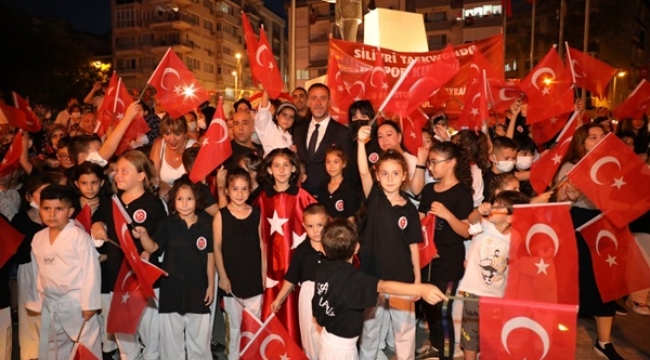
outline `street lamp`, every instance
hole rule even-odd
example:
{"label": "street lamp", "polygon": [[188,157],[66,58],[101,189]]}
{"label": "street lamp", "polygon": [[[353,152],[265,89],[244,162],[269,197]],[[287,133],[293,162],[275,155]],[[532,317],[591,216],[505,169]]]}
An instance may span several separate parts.
{"label": "street lamp", "polygon": [[613,87],[612,105],[612,109],[616,106],[617,92],[617,79],[625,77],[627,73],[623,70],[620,70],[616,75],[614,78]]}

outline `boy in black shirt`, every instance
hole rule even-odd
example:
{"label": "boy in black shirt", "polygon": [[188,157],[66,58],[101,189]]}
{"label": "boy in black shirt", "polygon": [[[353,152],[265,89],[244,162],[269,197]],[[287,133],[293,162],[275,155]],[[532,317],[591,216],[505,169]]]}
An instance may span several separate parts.
{"label": "boy in black shirt", "polygon": [[363,325],[363,314],[365,309],[376,305],[378,293],[385,293],[421,297],[426,301],[433,304],[446,299],[442,292],[435,286],[428,284],[412,284],[381,280],[356,270],[352,263],[353,256],[359,249],[356,231],[350,223],[343,219],[336,219],[324,227],[321,241],[325,253],[329,261],[323,264],[316,276],[315,294],[312,300],[312,311],[317,323],[324,328],[321,333],[318,359],[323,360],[358,359],[356,344]]}

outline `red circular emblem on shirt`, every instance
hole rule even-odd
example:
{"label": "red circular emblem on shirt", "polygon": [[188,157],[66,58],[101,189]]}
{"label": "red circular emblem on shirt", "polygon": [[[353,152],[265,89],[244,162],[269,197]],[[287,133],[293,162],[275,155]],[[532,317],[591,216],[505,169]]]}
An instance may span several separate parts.
{"label": "red circular emblem on shirt", "polygon": [[401,216],[398,221],[398,225],[402,230],[406,228],[408,224],[408,221],[406,217],[405,216]]}
{"label": "red circular emblem on shirt", "polygon": [[146,220],[147,216],[147,212],[142,209],[138,209],[140,210],[135,211],[133,215],[133,220],[138,223],[142,223]]}
{"label": "red circular emblem on shirt", "polygon": [[335,204],[335,209],[338,211],[343,211],[344,209],[344,200],[338,200]]}
{"label": "red circular emblem on shirt", "polygon": [[375,151],[368,156],[369,161],[373,164],[377,162],[379,158],[379,156]]}
{"label": "red circular emblem on shirt", "polygon": [[207,240],[203,237],[199,237],[196,242],[196,245],[199,250],[204,250],[207,246]]}

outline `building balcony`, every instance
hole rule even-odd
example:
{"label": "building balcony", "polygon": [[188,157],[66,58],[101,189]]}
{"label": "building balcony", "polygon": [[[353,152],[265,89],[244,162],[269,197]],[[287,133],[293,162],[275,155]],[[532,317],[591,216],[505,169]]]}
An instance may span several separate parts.
{"label": "building balcony", "polygon": [[120,21],[116,21],[114,31],[117,32],[129,32],[140,31],[144,29],[144,23],[141,21],[137,21],[132,19],[130,20],[126,20]]}
{"label": "building balcony", "polygon": [[242,43],[242,38],[240,37],[234,36],[226,32],[222,31],[218,31],[214,34],[214,38],[218,40],[225,40],[230,41],[238,45]]}
{"label": "building balcony", "polygon": [[325,35],[312,38],[310,38],[309,43],[312,44],[323,43],[327,43],[329,40],[329,35],[325,34]]}
{"label": "building balcony", "polygon": [[134,44],[124,45],[126,44],[122,44],[118,45],[115,45],[114,50],[115,54],[118,55],[131,55],[140,56],[144,54],[142,47]]}
{"label": "building balcony", "polygon": [[161,40],[157,41],[154,41],[152,45],[151,51],[155,53],[165,53],[170,46],[175,52],[183,54],[191,53],[194,49],[194,44],[186,41],[182,41],[178,40],[177,41],[171,40]]}
{"label": "building balcony", "polygon": [[463,21],[463,26],[467,28],[470,27],[488,27],[503,26],[503,17],[499,15],[490,15],[488,16],[480,17],[466,18],[464,22]]}
{"label": "building balcony", "polygon": [[137,68],[117,67],[116,70],[122,77],[128,76],[135,77],[141,77],[143,76],[142,72],[143,72],[141,69]]}
{"label": "building balcony", "polygon": [[188,0],[149,0],[149,3],[153,5],[160,5],[164,6],[169,5],[176,5],[180,7],[190,6],[191,5],[195,3],[198,3],[198,1]]}
{"label": "building balcony", "polygon": [[240,26],[241,24],[241,18],[224,12],[222,11],[216,11],[215,17],[219,20],[224,20],[234,25]]}
{"label": "building balcony", "polygon": [[188,17],[177,13],[175,14],[164,14],[156,19],[153,19],[150,23],[150,27],[152,30],[161,29],[168,29],[187,30],[192,29],[193,25]]}

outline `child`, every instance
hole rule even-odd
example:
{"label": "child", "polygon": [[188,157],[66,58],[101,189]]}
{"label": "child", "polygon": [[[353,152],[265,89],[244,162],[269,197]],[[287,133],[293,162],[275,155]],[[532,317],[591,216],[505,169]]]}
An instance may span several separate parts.
{"label": "child", "polygon": [[41,190],[56,182],[50,177],[33,173],[27,179],[24,185],[25,189],[24,206],[11,220],[11,224],[14,228],[25,236],[13,258],[18,265],[17,274],[18,297],[17,301],[18,319],[18,334],[20,353],[20,358],[26,360],[38,358],[38,349],[40,326],[40,316],[28,312],[25,306],[28,296],[29,290],[35,288],[35,280],[30,257],[31,245],[34,235],[45,227],[39,214]]}
{"label": "child", "polygon": [[498,174],[512,172],[515,166],[518,149],[518,144],[510,138],[503,136],[498,136],[493,139],[492,151],[490,155],[490,160],[492,164],[490,169],[483,172],[484,196],[483,202],[491,202],[488,192],[491,186],[491,182],[493,177]]}
{"label": "child", "polygon": [[[263,303],[270,304],[278,295],[281,287],[276,285],[286,275],[295,243],[303,232],[301,221],[304,207],[316,201],[305,190],[297,186],[299,175],[299,161],[297,155],[286,147],[271,151],[264,159],[261,166],[263,174],[264,189],[258,198],[258,203],[261,210],[261,234],[265,251],[264,255],[267,266],[266,290],[263,297]],[[298,342],[300,338],[298,333],[291,329],[299,329],[298,317],[296,312],[297,306],[297,299],[295,294],[291,293],[287,298],[283,307],[278,311],[277,315],[280,320],[289,330],[293,338]],[[265,306],[261,314],[264,318],[270,314],[270,306]]]}
{"label": "child", "polygon": [[[507,268],[510,240],[510,226],[513,209],[513,205],[528,203],[528,199],[524,194],[514,191],[503,191],[496,196],[492,205],[486,203],[470,214],[469,220],[473,227],[478,225],[477,232],[472,239],[466,264],[465,274],[459,287],[459,291],[465,292],[465,298],[476,299],[480,296],[503,297],[507,278]],[[479,348],[479,310],[477,301],[464,301],[464,307],[461,343],[466,360],[476,360]],[[482,216],[488,218],[482,220]]]}
{"label": "child", "polygon": [[321,186],[318,192],[318,201],[326,207],[328,213],[334,218],[346,218],[353,222],[355,213],[360,209],[360,200],[358,196],[358,189],[354,188],[352,183],[345,175],[345,169],[347,165],[347,159],[345,154],[340,147],[333,145],[326,150],[325,161],[326,170],[329,176],[329,180]]}
{"label": "child", "polygon": [[[196,184],[201,195],[205,202],[205,207],[203,210],[212,217],[217,213],[219,207],[212,194],[209,187],[206,182],[204,178]],[[192,146],[184,150],[182,156],[182,163],[185,169],[187,173],[182,176],[189,176],[194,165],[197,155],[198,155],[199,147]]]}
{"label": "child", "polygon": [[[151,180],[154,176],[153,165],[145,154],[138,150],[131,150],[121,155],[117,162],[114,180],[118,191],[118,196],[129,216],[133,219],[134,225],[146,228],[148,233],[153,234],[159,224],[163,221],[167,214],[164,206],[161,200],[153,194],[153,188]],[[149,299],[148,305],[144,311],[136,334],[129,334],[121,333],[115,334],[121,356],[130,359],[138,357],[140,352],[140,341],[145,345],[142,354],[145,360],[151,360],[159,357],[159,321],[157,300]],[[94,221],[91,230],[92,237],[97,240],[118,239],[115,230],[111,208],[105,210],[99,209],[100,213]],[[107,257],[106,264],[108,272],[107,287],[114,290],[120,267],[124,258],[123,253],[120,249],[112,245],[105,243],[100,251],[104,251]],[[141,254],[144,250],[140,241],[134,241],[137,248]],[[155,265],[159,265],[158,257],[150,257],[150,262]],[[158,293],[158,286],[156,282],[154,291]]]}
{"label": "child", "polygon": [[520,182],[520,191],[530,197],[534,196],[535,192],[530,183],[530,169],[535,158],[536,145],[532,138],[525,136],[517,136],[513,139],[518,143],[518,150],[517,154],[514,174],[516,175]]}
{"label": "child", "polygon": [[[388,150],[382,154],[376,164],[378,185],[375,185],[367,163],[364,142],[370,135],[370,126],[362,126],[358,133],[358,167],[364,194],[367,199],[367,217],[360,254],[361,268],[364,273],[385,279],[411,283],[420,283],[420,267],[417,243],[423,241],[417,210],[402,190],[408,175],[406,162],[401,154],[393,150]],[[386,297],[382,295],[377,298],[376,306],[368,311],[364,322],[360,356],[363,359],[376,359],[379,346],[381,324],[385,316],[390,317],[395,339],[397,358],[409,358],[415,353],[415,308],[413,299],[401,297]]]}
{"label": "child", "polygon": [[[77,226],[70,218],[74,212],[73,203],[75,197],[72,189],[59,185],[49,185],[42,190],[40,196],[40,216],[47,227],[36,234],[32,242],[32,268],[36,276],[36,287],[30,290],[29,299],[25,306],[28,310],[41,313],[41,326],[39,346],[39,359],[58,359],[70,357],[75,341],[78,341],[91,351],[97,358],[101,358],[100,328],[99,317],[95,316],[101,308],[101,296],[100,292],[101,280],[98,254],[93,245],[89,235]],[[83,325],[83,332],[79,332]]]}
{"label": "child", "polygon": [[[315,277],[315,293],[312,300],[313,315],[318,325],[323,327],[320,337],[318,360],[355,360],[359,358],[356,347],[358,338],[364,323],[364,310],[376,305],[378,295],[383,293],[397,295],[422,297],[426,301],[433,304],[446,299],[439,289],[430,284],[413,284],[379,279],[356,270],[352,263],[353,256],[359,248],[356,231],[350,223],[343,219],[335,219],[324,228],[322,235],[322,246],[328,260],[322,264]],[[405,354],[403,358],[412,358],[413,354]]]}
{"label": "child", "polygon": [[[103,213],[112,211],[112,204],[104,170],[100,165],[86,161],[80,165],[76,166],[72,180],[78,191],[79,196],[75,204],[75,218],[85,205],[88,205],[95,220],[99,220],[99,215]],[[102,303],[102,310],[100,315],[103,321],[101,329],[102,339],[102,349],[103,353],[108,354],[115,352],[118,348],[114,335],[106,332],[106,327],[110,306],[111,298],[110,294],[113,288],[109,286],[109,271],[106,260],[106,247],[114,245],[101,246],[103,242],[100,241],[94,244],[97,247],[100,254],[100,264],[102,279],[101,293]],[[99,210],[100,206],[104,209]]]}
{"label": "child", "polygon": [[[472,188],[472,178],[469,157],[462,147],[450,142],[436,144],[430,151],[428,160],[429,170],[438,182],[428,185],[423,189],[421,202],[418,210],[422,219],[429,212],[436,216],[434,240],[439,252],[439,256],[422,269],[422,281],[436,285],[448,294],[454,294],[464,272],[465,249],[464,241],[469,238],[467,218],[473,209]],[[424,304],[424,313],[430,329],[429,338],[431,346],[419,349],[418,360],[438,356],[442,359],[450,359],[454,356],[455,338],[452,315],[453,301],[448,304],[432,306]]]}
{"label": "child", "polygon": [[461,130],[452,137],[452,141],[462,147],[468,154],[470,161],[470,167],[472,178],[473,200],[474,207],[478,207],[484,200],[484,191],[483,174],[490,171],[491,162],[488,159],[488,138],[483,132],[478,133],[470,130]]}
{"label": "child", "polygon": [[202,211],[205,203],[198,188],[183,176],[175,182],[169,193],[169,207],[171,214],[157,228],[151,237],[144,226],[136,226],[133,231],[134,238],[139,238],[145,251],[154,256],[159,256],[164,253],[162,267],[169,275],[161,279],[159,303],[161,359],[166,360],[184,359],[186,355],[188,359],[210,359],[210,308],[214,294],[214,266],[211,217]]}
{"label": "child", "polygon": [[[491,198],[494,198],[502,192],[505,191],[513,191],[520,192],[520,182],[518,178],[512,173],[497,174],[493,179],[491,188],[489,192]],[[530,199],[530,203],[547,203],[554,191],[548,191]],[[483,204],[489,204],[488,202]]]}
{"label": "child", "polygon": [[277,148],[291,148],[295,149],[290,131],[293,125],[297,112],[297,108],[290,102],[284,102],[279,105],[274,114],[270,110],[271,105],[269,101],[269,96],[267,92],[263,90],[260,106],[255,117],[255,130],[266,154]]}
{"label": "child", "polygon": [[[10,301],[11,293],[9,284],[10,280],[10,267],[12,266],[13,262],[8,262],[1,266],[0,267],[0,349],[4,349],[0,353],[0,360],[12,360],[12,347],[13,343],[12,324]],[[5,218],[1,214],[0,217]],[[6,221],[8,220],[4,219],[2,220]]]}
{"label": "child", "polygon": [[262,294],[264,290],[263,283],[265,270],[263,253],[264,245],[259,236],[260,220],[260,209],[246,204],[250,194],[251,178],[247,171],[240,168],[236,168],[228,172],[226,193],[230,199],[228,205],[220,210],[213,219],[214,247],[215,260],[219,278],[219,288],[225,293],[224,304],[227,320],[227,353],[228,359],[239,360],[240,342],[241,337],[240,328],[243,308],[232,296],[240,298],[250,312],[257,317],[261,317]]}
{"label": "child", "polygon": [[329,215],[324,205],[315,202],[305,208],[303,214],[303,224],[308,238],[297,246],[293,256],[282,287],[279,293],[271,305],[271,310],[276,313],[281,306],[282,299],[300,283],[300,288],[298,309],[302,346],[308,358],[313,360],[318,359],[318,331],[314,325],[311,304],[311,300],[314,294],[314,282],[316,273],[321,264],[325,260],[321,243],[321,236],[322,230],[329,220]]}

